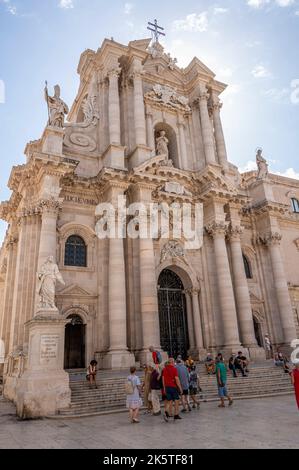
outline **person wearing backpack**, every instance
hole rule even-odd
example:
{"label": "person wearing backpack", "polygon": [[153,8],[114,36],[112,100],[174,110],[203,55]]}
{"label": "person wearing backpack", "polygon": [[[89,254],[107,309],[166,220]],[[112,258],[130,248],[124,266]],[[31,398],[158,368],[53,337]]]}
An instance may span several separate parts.
{"label": "person wearing backpack", "polygon": [[140,422],[138,418],[139,418],[139,412],[142,405],[142,400],[140,396],[141,388],[141,383],[140,379],[136,374],[136,367],[132,367],[130,370],[130,374],[127,379],[125,386],[125,390],[127,395],[127,399],[126,404],[129,411],[130,420],[132,424],[137,424]]}
{"label": "person wearing backpack", "polygon": [[152,359],[154,364],[159,366],[160,365],[162,364],[162,355],[160,351],[155,351],[154,347],[152,345],[149,349],[149,350],[152,354]]}

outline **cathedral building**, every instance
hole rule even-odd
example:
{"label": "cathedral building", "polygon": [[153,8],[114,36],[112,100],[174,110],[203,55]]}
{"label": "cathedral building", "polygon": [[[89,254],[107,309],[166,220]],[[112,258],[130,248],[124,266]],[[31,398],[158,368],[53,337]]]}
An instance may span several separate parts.
{"label": "cathedral building", "polygon": [[[208,353],[245,351],[253,361],[265,359],[265,334],[269,335],[274,348],[287,347],[298,336],[299,288],[299,181],[271,174],[260,150],[257,155],[257,171],[242,174],[229,161],[221,119],[221,94],[227,88],[197,57],[185,68],[180,68],[158,41],[137,40],[125,45],[106,39],[97,51],[87,50],[81,55],[78,67],[80,87],[70,111],[60,96],[60,88],[56,85],[54,96],[45,90],[50,119],[40,139],[26,144],[24,165],[13,167],[8,185],[12,193],[10,199],[0,205],[0,217],[9,224],[0,254],[0,358],[6,396],[17,402],[19,384],[29,370],[40,371],[58,357],[62,371],[85,368],[94,357],[102,369],[124,369],[135,363],[146,363],[151,346],[171,356],[190,354],[200,360]],[[98,205],[107,204],[117,209],[120,196],[128,207],[142,203],[146,208],[153,204],[187,204],[193,209],[197,203],[203,208],[202,245],[188,249],[184,239],[175,236],[173,222],[167,239],[159,229],[153,237],[98,237],[97,227],[101,220]],[[54,331],[58,324],[63,326],[63,335]],[[133,212],[126,220],[127,225],[134,220]]]}

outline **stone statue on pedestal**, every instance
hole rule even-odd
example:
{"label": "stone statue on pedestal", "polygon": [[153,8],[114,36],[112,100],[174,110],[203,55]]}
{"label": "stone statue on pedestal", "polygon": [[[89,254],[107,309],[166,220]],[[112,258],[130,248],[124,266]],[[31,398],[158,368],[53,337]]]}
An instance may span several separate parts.
{"label": "stone statue on pedestal", "polygon": [[165,131],[161,131],[159,136],[156,140],[157,151],[157,155],[165,155],[167,158],[168,160],[169,154],[169,148],[168,150],[169,141],[166,136],[166,132]]}
{"label": "stone statue on pedestal", "polygon": [[60,273],[57,265],[54,261],[53,256],[50,256],[43,265],[42,265],[38,274],[38,286],[37,290],[39,297],[39,308],[46,309],[51,309],[56,310],[55,301],[55,294],[56,284],[58,280],[62,285],[66,285]]}
{"label": "stone statue on pedestal", "polygon": [[258,169],[258,175],[257,179],[260,180],[266,179],[269,173],[267,160],[262,156],[262,149],[258,149],[256,158]]}
{"label": "stone statue on pedestal", "polygon": [[64,117],[69,113],[69,109],[67,105],[60,97],[60,88],[58,84],[54,88],[54,97],[49,96],[47,86],[45,88],[45,99],[48,105],[49,117],[48,125],[53,127],[62,128],[64,127]]}

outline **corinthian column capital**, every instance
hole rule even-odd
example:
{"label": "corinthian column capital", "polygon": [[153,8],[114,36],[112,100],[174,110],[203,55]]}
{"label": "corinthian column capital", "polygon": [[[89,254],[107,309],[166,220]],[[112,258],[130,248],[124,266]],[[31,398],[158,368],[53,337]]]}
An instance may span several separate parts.
{"label": "corinthian column capital", "polygon": [[38,209],[42,214],[47,213],[58,214],[61,208],[63,200],[61,199],[57,200],[53,198],[52,199],[44,200],[39,201],[38,205]]}
{"label": "corinthian column capital", "polygon": [[220,112],[223,106],[223,103],[219,101],[219,102],[213,104],[212,106],[213,112]]}
{"label": "corinthian column capital", "polygon": [[200,104],[202,102],[207,102],[209,98],[209,94],[206,92],[202,92],[199,95],[198,99]]}
{"label": "corinthian column capital", "polygon": [[276,232],[268,232],[262,236],[262,241],[263,241],[265,245],[270,246],[279,245],[281,244],[282,236],[280,233]]}
{"label": "corinthian column capital", "polygon": [[116,67],[111,69],[110,69],[107,74],[107,75],[109,79],[113,78],[117,78],[119,77],[121,72],[121,68],[120,67]]}
{"label": "corinthian column capital", "polygon": [[242,234],[243,234],[244,230],[245,229],[241,226],[233,226],[231,225],[228,231],[228,237],[231,242],[240,242]]}
{"label": "corinthian column capital", "polygon": [[221,237],[225,237],[225,236],[227,233],[228,226],[227,225],[225,222],[213,222],[213,223],[205,227],[206,231],[212,238]]}

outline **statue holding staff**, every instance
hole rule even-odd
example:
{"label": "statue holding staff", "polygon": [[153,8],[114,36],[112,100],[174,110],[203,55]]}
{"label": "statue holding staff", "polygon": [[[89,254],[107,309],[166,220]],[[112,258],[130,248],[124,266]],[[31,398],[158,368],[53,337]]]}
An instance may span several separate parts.
{"label": "statue holding staff", "polygon": [[59,84],[54,87],[54,96],[49,96],[47,85],[46,81],[45,94],[45,99],[47,103],[48,107],[48,113],[49,117],[48,121],[48,125],[53,127],[64,128],[64,121],[65,115],[69,114],[69,109],[67,105],[60,97],[60,88]]}

